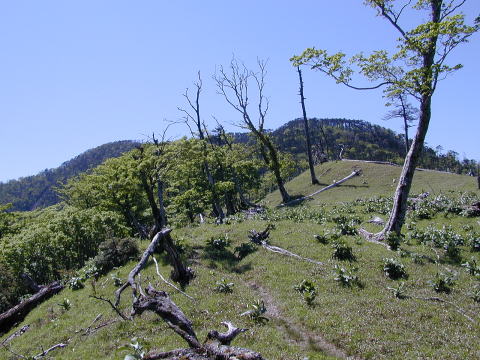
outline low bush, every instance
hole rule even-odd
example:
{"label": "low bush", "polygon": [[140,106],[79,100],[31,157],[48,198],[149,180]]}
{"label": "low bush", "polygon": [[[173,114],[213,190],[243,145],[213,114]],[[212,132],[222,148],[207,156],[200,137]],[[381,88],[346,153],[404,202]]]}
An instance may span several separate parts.
{"label": "low bush", "polygon": [[405,266],[397,260],[392,258],[386,258],[384,259],[383,260],[383,270],[386,276],[393,280],[403,279],[407,279],[408,278],[408,274],[406,273]]}
{"label": "low bush", "polygon": [[333,252],[332,257],[339,260],[353,261],[357,260],[353,253],[352,247],[346,244],[345,242],[341,241],[336,241],[332,244]]}
{"label": "low bush", "polygon": [[124,238],[120,239],[116,238],[112,238],[101,243],[99,247],[99,253],[93,260],[93,264],[98,270],[99,274],[104,274],[116,267],[122,266],[129,261],[138,257],[139,251],[136,240],[131,238]]}

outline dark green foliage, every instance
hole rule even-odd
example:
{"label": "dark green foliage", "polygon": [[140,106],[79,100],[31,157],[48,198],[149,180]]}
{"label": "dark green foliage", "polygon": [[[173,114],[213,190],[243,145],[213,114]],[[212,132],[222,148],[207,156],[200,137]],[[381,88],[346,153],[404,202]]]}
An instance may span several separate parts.
{"label": "dark green foliage", "polygon": [[341,241],[336,241],[332,244],[333,252],[332,257],[339,260],[354,261],[357,259],[353,253],[352,247],[346,244],[345,242]]}
{"label": "dark green foliage", "polygon": [[0,313],[2,313],[15,305],[18,301],[19,297],[27,291],[23,286],[22,282],[16,275],[12,269],[9,265],[5,263],[0,259]]}
{"label": "dark green foliage", "polygon": [[60,183],[64,183],[69,179],[79,174],[95,167],[104,161],[109,158],[117,157],[126,152],[134,148],[138,144],[137,142],[125,140],[105,144],[89,150],[64,163],[60,167],[53,169],[47,169],[34,176],[30,176],[10,181],[6,183],[0,183],[0,204],[9,202],[13,204],[12,211],[27,211],[54,205],[60,201],[55,189]]}
{"label": "dark green foliage", "polygon": [[355,286],[362,287],[362,285],[356,273],[358,269],[354,267],[355,268],[349,268],[341,267],[337,265],[335,265],[336,276],[334,280],[339,282],[342,286],[349,287]]}
{"label": "dark green foliage", "polygon": [[98,254],[94,259],[93,263],[97,267],[100,274],[104,274],[116,267],[122,266],[129,261],[138,257],[139,251],[136,240],[129,238],[113,238],[107,240],[100,244]]}
{"label": "dark green foliage", "polygon": [[304,300],[307,304],[308,305],[312,305],[315,299],[317,294],[316,289],[313,283],[313,282],[304,279],[299,285],[294,286],[294,290],[298,292],[302,295]]}
{"label": "dark green foliage", "polygon": [[407,272],[406,274],[405,266],[397,260],[392,258],[385,258],[383,261],[383,270],[386,276],[393,280],[403,279],[407,279],[408,277]]}
{"label": "dark green foliage", "polygon": [[479,277],[480,279],[480,264],[477,264],[476,258],[472,257],[471,260],[466,262],[461,265],[466,268],[467,271],[470,275]]}
{"label": "dark green foliage", "polygon": [[206,247],[213,250],[221,251],[225,250],[229,245],[230,247],[230,240],[229,240],[227,235],[223,235],[225,236],[217,237],[211,237],[206,243]]}
{"label": "dark green foliage", "polygon": [[394,232],[388,232],[385,236],[385,242],[389,245],[390,249],[395,251],[399,248],[402,241],[402,236],[401,234],[397,234]]}
{"label": "dark green foliage", "polygon": [[73,291],[81,289],[85,286],[83,281],[85,281],[80,277],[74,277],[70,279],[68,283],[69,288],[73,290]]}
{"label": "dark green foliage", "polygon": [[242,259],[249,255],[257,250],[257,246],[250,242],[246,242],[248,243],[243,243],[238,246],[234,248],[234,253],[238,259]]}
{"label": "dark green foliage", "polygon": [[[387,161],[402,164],[404,156],[404,136],[396,133],[389,129],[360,120],[336,119],[325,119],[309,118],[312,143],[317,145],[313,149],[315,161],[319,162],[322,154],[327,154],[330,160],[336,160],[342,145],[344,148],[344,158],[368,160]],[[425,145],[419,160],[419,167],[442,170],[462,174],[472,173],[476,175],[476,161],[466,159],[462,161],[458,160],[458,154],[453,151],[449,151],[443,154]],[[299,118],[288,122],[272,132],[271,136],[280,151],[293,154],[296,159],[305,159],[305,148],[303,120]],[[233,135],[236,142],[247,143],[252,141],[246,133],[235,133]]]}
{"label": "dark green foliage", "polygon": [[435,279],[429,282],[430,284],[436,292],[441,293],[441,292],[449,294],[451,291],[456,279],[456,273],[453,272],[449,270],[445,271],[447,272],[441,272],[436,274]]}
{"label": "dark green foliage", "polygon": [[224,293],[231,293],[233,292],[233,288],[234,284],[235,283],[229,282],[225,279],[221,279],[221,280],[216,282],[214,290],[217,292]]}

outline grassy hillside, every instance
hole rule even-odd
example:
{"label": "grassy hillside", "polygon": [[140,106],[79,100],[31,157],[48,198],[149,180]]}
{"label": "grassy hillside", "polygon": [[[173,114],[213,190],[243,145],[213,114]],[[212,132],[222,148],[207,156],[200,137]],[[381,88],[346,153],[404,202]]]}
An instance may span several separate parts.
{"label": "grassy hillside", "polygon": [[[365,221],[376,215],[385,218],[385,207],[395,187],[400,167],[344,161],[324,164],[317,168],[322,186],[309,186],[306,172],[286,185],[291,194],[308,194],[351,173],[353,167],[362,167],[363,174],[298,206],[275,209],[281,197],[273,192],[264,200],[269,210],[252,218],[239,215],[231,218],[223,225],[205,224],[173,230],[172,236],[185,248],[185,255],[198,276],[184,290],[196,300],[192,301],[159,280],[152,261],[142,273],[142,283],[167,291],[192,321],[201,341],[210,329],[220,329],[220,321],[228,321],[250,329],[235,340],[234,345],[248,347],[261,353],[268,359],[329,359],[350,356],[368,359],[480,359],[480,304],[472,299],[472,294],[479,291],[480,268],[471,275],[461,263],[480,264],[480,252],[474,250],[475,240],[480,244],[480,227],[478,219],[451,210],[480,196],[474,177],[432,172],[416,172],[413,193],[429,191],[432,199],[444,194],[429,213],[410,212],[405,230],[406,240],[397,253],[382,246],[366,242],[357,235],[340,235],[341,224],[348,234],[352,232],[352,225],[376,229]],[[115,288],[112,274],[124,280],[136,262],[132,262],[78,291],[65,290],[32,311],[23,322],[9,332],[7,336],[27,323],[31,329],[0,349],[0,359],[19,359],[15,354],[34,355],[57,343],[68,342],[68,347],[52,351],[49,356],[59,359],[122,359],[130,351],[125,349],[134,337],[146,349],[170,349],[187,346],[182,339],[173,333],[162,320],[148,312],[133,321],[121,321],[107,304],[89,297],[92,293],[112,299]],[[261,247],[240,261],[233,254],[236,247],[248,241],[248,230],[263,230],[267,224],[275,224],[269,239],[271,244],[323,263],[318,265],[270,252]],[[383,270],[385,258],[393,258],[404,265],[409,278],[403,280],[405,289],[404,296],[395,297],[389,288],[399,288],[401,281],[388,279]],[[250,309],[257,299],[263,301],[267,309],[267,323],[259,324],[240,314]],[[436,292],[429,283],[451,270],[456,279],[450,293]],[[316,297],[310,306],[294,288],[303,280],[310,280],[316,288]],[[349,261],[333,258],[334,246],[351,246],[355,260]],[[226,248],[214,250],[205,245],[210,238],[226,238],[231,242]],[[343,287],[338,279],[340,267],[359,279]],[[216,282],[233,283],[232,293],[215,292]],[[131,299],[125,291],[120,308],[129,313]],[[158,257],[162,274],[166,276],[171,271],[165,259]],[[446,251],[445,244],[451,247],[454,239],[458,257]],[[71,308],[67,311],[60,306],[64,299],[70,300]],[[139,244],[145,249],[147,240]],[[440,202],[447,205],[440,211]],[[93,323],[100,313],[102,318]]]}

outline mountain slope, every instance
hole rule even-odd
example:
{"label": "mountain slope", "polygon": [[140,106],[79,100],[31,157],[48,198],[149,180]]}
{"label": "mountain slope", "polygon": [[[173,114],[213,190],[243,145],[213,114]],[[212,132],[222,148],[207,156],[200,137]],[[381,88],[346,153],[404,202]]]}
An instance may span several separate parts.
{"label": "mountain slope", "polygon": [[64,163],[57,168],[46,170],[36,175],[26,177],[4,183],[0,183],[0,204],[13,203],[11,211],[28,211],[49,206],[58,203],[59,199],[53,188],[61,183],[65,183],[68,179],[97,166],[107,159],[113,157],[117,157],[126,152],[134,148],[138,143],[130,140],[126,140],[108,143],[89,150]]}

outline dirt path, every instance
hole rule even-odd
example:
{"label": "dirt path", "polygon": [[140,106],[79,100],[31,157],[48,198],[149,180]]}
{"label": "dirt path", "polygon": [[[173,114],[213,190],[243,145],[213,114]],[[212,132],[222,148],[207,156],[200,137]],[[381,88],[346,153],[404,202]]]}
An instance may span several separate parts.
{"label": "dirt path", "polygon": [[294,322],[290,319],[282,315],[281,311],[271,293],[267,290],[254,282],[247,284],[258,293],[265,303],[267,310],[267,315],[276,320],[276,322],[290,342],[298,343],[304,350],[314,350],[322,352],[329,356],[335,357],[341,359],[361,359],[357,357],[349,357],[344,351],[328,341],[319,334],[313,333],[302,326]]}

